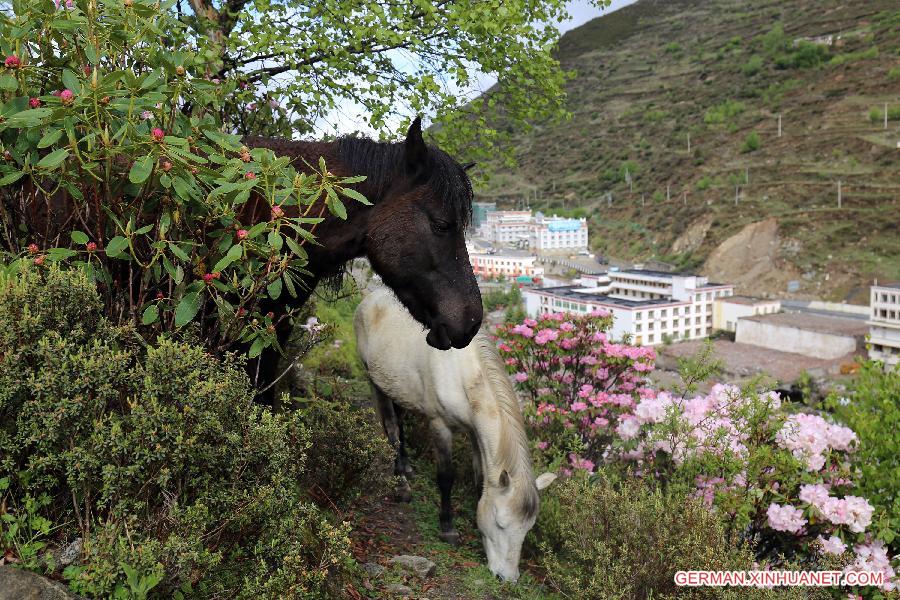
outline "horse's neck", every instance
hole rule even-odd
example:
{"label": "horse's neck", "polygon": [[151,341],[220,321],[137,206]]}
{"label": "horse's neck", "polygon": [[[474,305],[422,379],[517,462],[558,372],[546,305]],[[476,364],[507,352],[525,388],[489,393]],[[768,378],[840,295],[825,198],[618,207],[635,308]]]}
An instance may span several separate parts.
{"label": "horse's neck", "polygon": [[482,370],[480,385],[469,386],[466,393],[479,396],[469,398],[470,406],[478,406],[478,410],[474,410],[471,424],[472,434],[476,438],[482,466],[482,472],[485,484],[490,480],[495,483],[501,471],[505,469],[509,471],[511,476],[531,476],[531,467],[530,454],[521,422],[517,422],[511,411],[518,411],[518,405],[506,407],[506,403],[518,403],[515,395],[509,397],[507,391]]}
{"label": "horse's neck", "polygon": [[[340,219],[324,208],[324,197],[313,208],[310,216],[317,217],[321,214],[322,222],[315,227],[314,233],[319,245],[308,245],[309,269],[316,281],[338,271],[347,261],[365,255],[365,238],[367,214],[371,207],[351,200],[345,202],[347,219]],[[299,171],[308,173],[318,168],[319,158],[323,158],[329,171],[339,177],[363,175],[368,179],[355,187],[374,205],[381,200],[382,190],[366,182],[379,178],[376,173],[353,173],[346,163],[346,157],[341,156],[338,142],[311,142],[295,141],[272,138],[245,138],[244,142],[250,146],[272,149],[277,155],[291,157],[293,166]]]}

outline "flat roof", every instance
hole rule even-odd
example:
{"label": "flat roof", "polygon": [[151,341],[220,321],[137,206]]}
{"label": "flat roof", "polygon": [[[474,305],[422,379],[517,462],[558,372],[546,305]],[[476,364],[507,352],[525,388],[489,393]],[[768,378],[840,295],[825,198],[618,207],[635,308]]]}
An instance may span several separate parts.
{"label": "flat roof", "polygon": [[774,313],[766,315],[757,315],[739,318],[739,321],[744,320],[764,323],[777,326],[794,328],[802,330],[839,335],[863,336],[868,333],[869,328],[864,320],[847,318],[807,313],[787,312],[785,313]]}
{"label": "flat roof", "polygon": [[564,298],[582,301],[590,301],[595,303],[612,305],[630,309],[651,308],[673,305],[685,305],[690,303],[676,300],[655,299],[628,300],[599,293],[580,291],[586,289],[576,286],[556,286],[558,287],[540,288],[529,291],[535,293],[545,293]]}
{"label": "flat roof", "polygon": [[535,254],[522,250],[498,250],[492,253],[486,252],[475,252],[471,254],[474,256],[496,257],[501,258],[536,258]]}
{"label": "flat roof", "polygon": [[890,284],[879,284],[871,286],[871,287],[878,288],[883,288],[900,289],[900,283],[894,283]]}
{"label": "flat roof", "polygon": [[777,299],[769,299],[747,296],[734,295],[732,296],[725,296],[717,298],[716,301],[726,302],[728,303],[753,306],[760,304],[767,304],[781,301]]}

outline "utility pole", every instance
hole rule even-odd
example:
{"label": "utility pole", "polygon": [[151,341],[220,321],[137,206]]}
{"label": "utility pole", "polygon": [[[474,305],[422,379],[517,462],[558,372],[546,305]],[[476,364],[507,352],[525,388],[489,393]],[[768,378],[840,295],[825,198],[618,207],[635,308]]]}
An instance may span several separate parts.
{"label": "utility pole", "polygon": [[736,206],[737,205],[739,201],[740,189],[739,185],[738,187],[737,185],[735,188],[735,198],[734,202]]}
{"label": "utility pole", "polygon": [[842,208],[842,184],[841,180],[838,180],[837,185],[837,191],[838,209]]}
{"label": "utility pole", "polygon": [[666,196],[667,202],[671,200],[670,193],[670,187],[667,183],[666,190]]}
{"label": "utility pole", "polygon": [[687,190],[683,191],[683,205],[686,206],[686,191]]}
{"label": "utility pole", "polygon": [[780,112],[778,115],[778,138],[782,137],[782,115]]}
{"label": "utility pole", "polygon": [[609,193],[608,191],[607,196],[608,207],[611,207],[612,195],[610,191]]}
{"label": "utility pole", "polygon": [[691,142],[690,133],[687,133],[687,150],[690,155],[691,149]]}
{"label": "utility pole", "polygon": [[750,181],[749,174],[749,167],[746,167],[745,170],[745,185],[749,185]]}
{"label": "utility pole", "polygon": [[888,128],[888,107],[887,103],[884,103],[884,111],[883,115],[884,121],[884,129],[887,130]]}
{"label": "utility pole", "polygon": [[645,205],[645,195],[646,194],[642,193],[641,198],[641,204],[643,208]]}

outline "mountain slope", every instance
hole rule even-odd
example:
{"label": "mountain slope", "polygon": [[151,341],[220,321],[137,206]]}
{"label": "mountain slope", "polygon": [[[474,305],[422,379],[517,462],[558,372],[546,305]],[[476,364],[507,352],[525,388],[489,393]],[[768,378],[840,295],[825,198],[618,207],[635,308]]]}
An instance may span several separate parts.
{"label": "mountain slope", "polygon": [[[570,121],[540,126],[515,138],[519,166],[514,170],[500,168],[479,191],[479,199],[510,205],[527,198],[532,207],[585,213],[591,217],[593,247],[613,257],[638,260],[655,258],[737,282],[742,293],[784,294],[790,280],[801,282],[796,294],[863,301],[872,278],[900,279],[900,76],[900,13],[894,1],[642,0],[569,32],[560,41],[558,55],[564,68],[577,72],[567,86]],[[885,131],[881,112],[886,102],[891,119]],[[778,115],[782,115],[782,136],[778,136]],[[760,238],[754,230],[770,232]]]}

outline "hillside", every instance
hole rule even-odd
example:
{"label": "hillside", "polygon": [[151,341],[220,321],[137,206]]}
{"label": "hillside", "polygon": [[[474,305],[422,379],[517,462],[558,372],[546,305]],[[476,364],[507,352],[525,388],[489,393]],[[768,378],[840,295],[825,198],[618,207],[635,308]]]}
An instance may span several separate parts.
{"label": "hillside", "polygon": [[[567,86],[570,121],[540,126],[515,138],[518,166],[514,171],[500,167],[479,190],[479,200],[496,200],[504,207],[527,198],[532,207],[585,213],[591,217],[593,246],[606,256],[636,260],[655,258],[738,284],[741,293],[785,295],[790,280],[800,282],[793,296],[822,296],[839,300],[865,301],[871,278],[900,279],[900,146],[900,12],[891,0],[865,2],[782,0],[641,0],[635,4],[585,24],[562,37],[557,53],[564,68],[577,73]],[[885,131],[882,112],[886,102],[890,119]],[[782,119],[782,136],[778,136],[778,114]]]}

